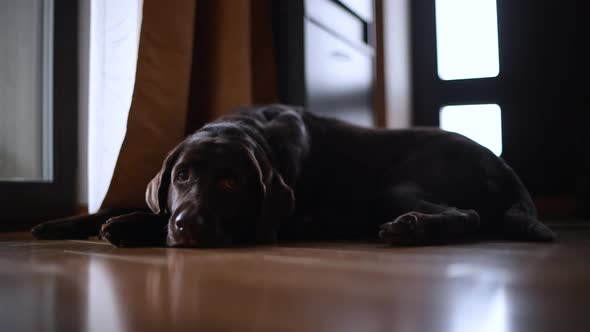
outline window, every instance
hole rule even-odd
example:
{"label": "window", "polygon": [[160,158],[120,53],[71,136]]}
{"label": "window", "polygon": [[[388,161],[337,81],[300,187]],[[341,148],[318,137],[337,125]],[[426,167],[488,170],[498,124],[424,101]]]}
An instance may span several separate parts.
{"label": "window", "polygon": [[436,0],[435,4],[438,77],[444,80],[470,79],[475,78],[494,77],[499,74],[498,39],[496,0]]}
{"label": "window", "polygon": [[470,105],[461,105],[445,106],[440,109],[440,127],[445,130],[459,133],[469,138],[486,147],[499,156],[502,152],[501,108],[496,104],[474,104]]}

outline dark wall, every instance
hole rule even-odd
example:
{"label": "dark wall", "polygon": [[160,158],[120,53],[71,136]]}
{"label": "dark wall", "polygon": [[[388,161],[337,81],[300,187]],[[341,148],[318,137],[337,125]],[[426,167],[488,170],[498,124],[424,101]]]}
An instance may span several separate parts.
{"label": "dark wall", "polygon": [[506,97],[505,125],[507,143],[504,157],[520,172],[532,191],[538,194],[548,194],[571,195],[576,193],[582,183],[588,184],[587,155],[590,150],[584,148],[583,141],[588,139],[588,107],[582,103],[583,66],[586,59],[581,55],[582,43],[588,39],[581,28],[583,16],[588,14],[576,6],[577,1],[537,1],[534,5],[520,1],[499,1],[501,63],[502,69],[508,74],[503,83],[509,89]]}

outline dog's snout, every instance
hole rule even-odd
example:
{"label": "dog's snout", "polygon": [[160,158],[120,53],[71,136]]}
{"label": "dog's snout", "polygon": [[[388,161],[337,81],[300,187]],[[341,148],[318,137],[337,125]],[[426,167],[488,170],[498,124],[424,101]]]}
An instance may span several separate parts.
{"label": "dog's snout", "polygon": [[176,217],[174,221],[175,226],[177,230],[182,232],[184,230],[195,227],[196,228],[203,226],[205,222],[203,217],[197,213],[193,211],[181,211]]}
{"label": "dog's snout", "polygon": [[218,222],[214,218],[203,216],[203,210],[190,207],[185,207],[170,219],[170,230],[168,244],[172,246],[203,247],[215,246],[225,242],[223,233]]}

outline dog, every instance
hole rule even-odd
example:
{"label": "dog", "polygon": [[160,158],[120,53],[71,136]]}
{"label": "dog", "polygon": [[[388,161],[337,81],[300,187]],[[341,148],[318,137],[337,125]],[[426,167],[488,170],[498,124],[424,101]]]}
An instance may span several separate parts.
{"label": "dog", "polygon": [[213,247],[304,239],[377,239],[391,245],[426,245],[491,237],[529,241],[554,241],[556,234],[538,220],[534,203],[521,181],[511,168],[488,149],[461,135],[433,128],[420,128],[397,130],[366,128],[306,112],[301,108],[283,105],[240,108],[232,114],[205,125],[169,152],[160,170],[147,186],[146,199],[150,211],[139,211],[107,219],[110,213],[83,218],[63,219],[42,224],[31,230],[36,238],[78,238],[99,234],[115,246],[138,246],[165,245],[173,247]]}

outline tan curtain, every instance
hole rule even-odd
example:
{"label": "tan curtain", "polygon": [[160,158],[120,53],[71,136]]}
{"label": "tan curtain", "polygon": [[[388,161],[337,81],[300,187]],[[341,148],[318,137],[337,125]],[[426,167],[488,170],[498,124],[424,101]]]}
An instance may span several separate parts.
{"label": "tan curtain", "polygon": [[275,68],[272,44],[270,0],[176,0],[172,1],[144,0],[143,15],[139,47],[136,80],[126,133],[106,196],[101,208],[145,208],[144,194],[146,185],[159,169],[166,153],[189,133],[197,129],[206,122],[218,117],[237,106],[273,102],[277,101]]}

